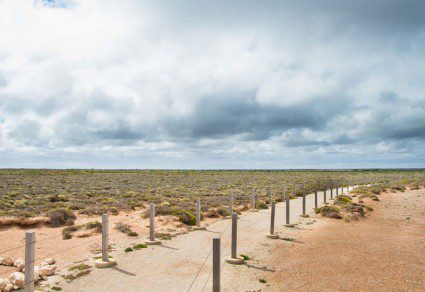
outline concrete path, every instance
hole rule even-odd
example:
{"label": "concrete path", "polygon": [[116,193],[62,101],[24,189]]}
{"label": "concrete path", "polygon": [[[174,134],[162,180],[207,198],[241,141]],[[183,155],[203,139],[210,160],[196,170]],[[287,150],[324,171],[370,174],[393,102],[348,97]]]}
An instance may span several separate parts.
{"label": "concrete path", "polygon": [[[63,285],[63,291],[212,291],[212,242],[214,237],[221,237],[222,254],[221,259],[222,264],[221,283],[222,291],[236,291],[247,288],[236,280],[241,270],[241,266],[234,266],[223,262],[230,256],[231,238],[231,220],[221,220],[209,226],[207,231],[196,231],[176,237],[169,241],[165,241],[159,246],[150,246],[146,249],[135,251],[126,254],[122,251],[133,244],[141,243],[142,239],[132,239],[124,243],[116,245],[116,251],[111,253],[118,263],[116,267],[105,269],[94,269],[91,274]],[[257,212],[248,212],[241,215],[238,221],[238,254],[245,254],[251,257],[265,251],[265,246],[282,245],[283,241],[270,239],[264,236],[269,233],[270,223],[270,209]],[[276,208],[275,232],[282,237],[289,233],[289,228],[284,226],[285,222],[285,203],[277,203]],[[299,217],[302,212],[302,197],[290,201],[290,223],[296,223],[302,220],[313,220]],[[312,213],[314,205],[314,194],[309,194],[306,198],[307,213]],[[319,205],[323,205],[323,192],[318,192],[318,199]],[[247,287],[251,290],[264,288],[263,284],[257,283],[258,287]],[[266,269],[266,267],[252,265],[248,267],[255,269]],[[329,189],[327,195],[329,201]]]}

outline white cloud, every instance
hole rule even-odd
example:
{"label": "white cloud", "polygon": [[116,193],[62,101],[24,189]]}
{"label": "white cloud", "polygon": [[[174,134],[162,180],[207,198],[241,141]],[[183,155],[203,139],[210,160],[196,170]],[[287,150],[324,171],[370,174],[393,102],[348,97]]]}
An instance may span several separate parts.
{"label": "white cloud", "polygon": [[[1,166],[25,166],[19,157],[32,159],[31,166],[61,166],[45,157],[64,159],[63,166],[76,158],[68,153],[78,153],[81,161],[72,165],[124,167],[129,163],[122,157],[132,157],[132,165],[143,167],[168,166],[207,167],[239,159],[248,168],[251,161],[261,161],[261,165],[279,168],[279,157],[312,166],[324,161],[343,161],[335,153],[350,153],[353,157],[375,155],[389,144],[406,152],[415,150],[420,160],[422,148],[415,143],[424,139],[424,107],[414,105],[425,103],[424,86],[420,76],[425,75],[425,58],[421,49],[425,43],[425,25],[420,17],[402,19],[394,15],[391,2],[382,14],[365,16],[365,11],[373,11],[373,4],[347,4],[340,7],[317,7],[313,4],[251,2],[246,5],[215,3],[172,2],[98,1],[56,2],[46,6],[43,1],[1,1],[0,7],[0,138]],[[394,92],[398,98],[383,104],[381,92]],[[400,148],[399,138],[412,147]],[[170,163],[170,158],[180,159]]]}

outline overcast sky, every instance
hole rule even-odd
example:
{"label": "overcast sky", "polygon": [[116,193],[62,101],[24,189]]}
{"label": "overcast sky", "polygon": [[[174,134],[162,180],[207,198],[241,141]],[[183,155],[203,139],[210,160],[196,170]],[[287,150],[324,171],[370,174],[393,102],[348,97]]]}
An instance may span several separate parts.
{"label": "overcast sky", "polygon": [[322,2],[244,1],[83,1],[39,1],[0,1],[0,167],[93,168],[326,168],[425,167],[425,1]]}

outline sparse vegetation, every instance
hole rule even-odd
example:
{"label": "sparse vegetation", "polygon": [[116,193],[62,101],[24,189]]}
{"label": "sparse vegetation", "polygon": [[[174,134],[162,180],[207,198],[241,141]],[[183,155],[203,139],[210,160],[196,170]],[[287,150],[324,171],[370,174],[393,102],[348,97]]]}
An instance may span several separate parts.
{"label": "sparse vegetation", "polygon": [[115,229],[117,230],[128,235],[128,236],[133,237],[138,236],[138,234],[136,232],[132,231],[130,226],[131,225],[119,222],[117,224],[116,222]]}
{"label": "sparse vegetation", "polygon": [[86,270],[91,268],[91,266],[87,264],[83,263],[79,263],[79,264],[74,265],[68,268],[69,271],[81,271]]}
{"label": "sparse vegetation", "polygon": [[147,245],[145,244],[137,244],[133,246],[134,251],[135,250],[139,250],[143,248],[147,248]]}
{"label": "sparse vegetation", "polygon": [[[156,215],[169,215],[179,217],[185,224],[194,225],[195,197],[202,196],[202,207],[206,217],[223,217],[228,215],[228,195],[232,192],[234,196],[235,211],[241,213],[249,204],[249,194],[253,188],[256,195],[256,209],[267,208],[269,187],[273,189],[273,199],[278,202],[282,200],[281,191],[283,182],[286,187],[286,195],[293,197],[302,195],[301,182],[305,182],[306,192],[308,193],[317,188],[322,189],[324,181],[345,178],[350,180],[352,185],[355,181],[363,183],[367,178],[367,186],[356,188],[350,195],[379,200],[379,194],[385,191],[403,191],[407,188],[414,189],[425,186],[425,171],[375,170],[329,171],[233,171],[127,170],[56,170],[34,169],[0,169],[0,218],[5,220],[0,221],[0,225],[34,226],[38,224],[49,224],[53,226],[69,226],[74,224],[75,217],[79,214],[92,215],[100,215],[104,213],[117,214],[121,211],[144,210],[149,202],[156,203]],[[293,189],[293,183],[297,183],[297,190]],[[127,235],[137,235],[128,231]],[[317,181],[321,180],[322,184],[318,186]]]}
{"label": "sparse vegetation", "polygon": [[341,215],[338,207],[334,206],[325,205],[325,206],[318,208],[315,209],[316,214],[320,214],[324,217],[338,219],[342,219],[342,217]]}
{"label": "sparse vegetation", "polygon": [[129,247],[128,247],[126,248],[125,248],[124,252],[128,253],[133,251],[133,248]]}
{"label": "sparse vegetation", "polygon": [[76,218],[76,216],[70,211],[64,208],[57,208],[59,209],[54,209],[50,211],[48,211],[46,215],[50,218],[50,225],[54,227],[57,227],[65,225],[73,225]]}
{"label": "sparse vegetation", "polygon": [[250,260],[250,257],[246,255],[242,254],[239,255],[245,260]]}

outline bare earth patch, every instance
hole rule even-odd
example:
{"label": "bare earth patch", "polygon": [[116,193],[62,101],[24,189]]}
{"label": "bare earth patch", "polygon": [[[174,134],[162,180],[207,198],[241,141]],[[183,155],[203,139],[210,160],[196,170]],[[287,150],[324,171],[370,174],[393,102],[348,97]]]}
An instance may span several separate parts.
{"label": "bare earth patch", "polygon": [[273,266],[276,272],[268,275],[267,288],[274,291],[283,289],[296,290],[378,290],[382,291],[395,290],[408,290],[425,291],[425,189],[400,193],[381,194],[381,203],[375,203],[375,211],[365,220],[347,222],[325,219],[329,224],[319,224],[308,232],[300,232],[296,238],[296,242],[291,242],[283,250],[281,246],[270,250],[270,254],[275,255],[262,262],[267,266]]}

